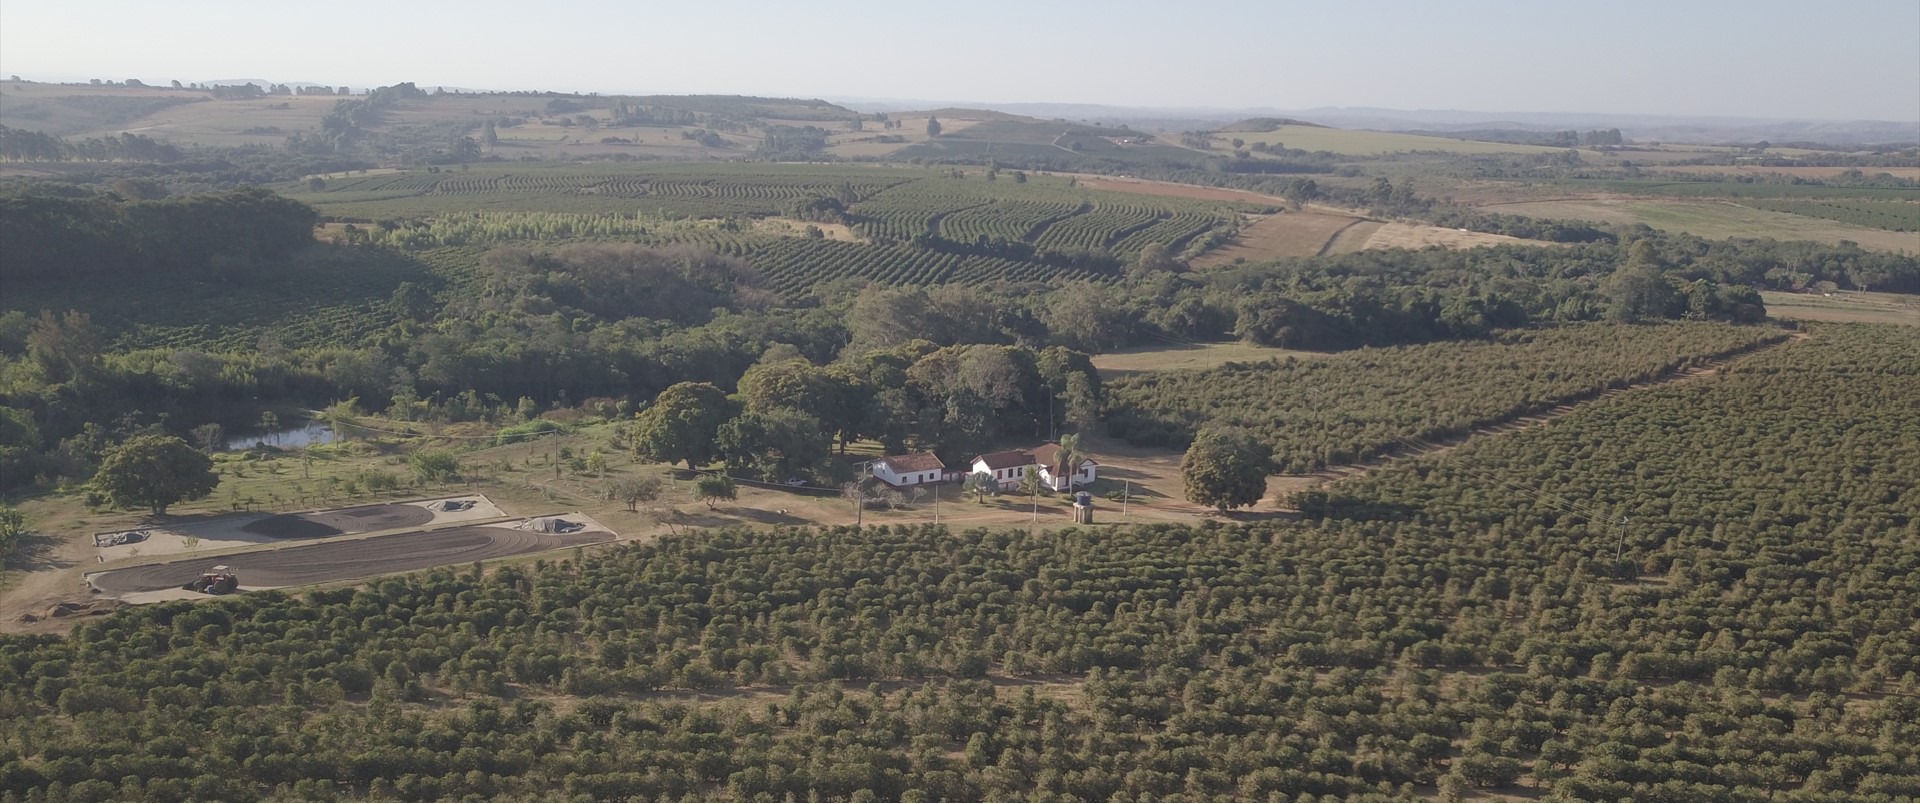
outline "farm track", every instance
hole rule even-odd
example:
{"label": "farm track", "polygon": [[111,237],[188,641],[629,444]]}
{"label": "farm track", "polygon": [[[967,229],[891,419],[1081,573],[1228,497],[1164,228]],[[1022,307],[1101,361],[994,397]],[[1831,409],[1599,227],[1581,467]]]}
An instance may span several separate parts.
{"label": "farm track", "polygon": [[1421,446],[1398,448],[1369,459],[1327,467],[1307,474],[1269,476],[1268,497],[1275,497],[1373,473],[1404,461],[1446,454],[1475,439],[1519,431],[1545,425],[1571,414],[1596,401],[1613,398],[1630,392],[1709,377],[1717,374],[1732,361],[1810,338],[1805,332],[1797,331],[1782,339],[1750,346],[1717,356],[1700,365],[1676,371],[1654,379],[1560,400],[1551,407],[1475,428],[1459,435],[1432,441],[1413,439]]}

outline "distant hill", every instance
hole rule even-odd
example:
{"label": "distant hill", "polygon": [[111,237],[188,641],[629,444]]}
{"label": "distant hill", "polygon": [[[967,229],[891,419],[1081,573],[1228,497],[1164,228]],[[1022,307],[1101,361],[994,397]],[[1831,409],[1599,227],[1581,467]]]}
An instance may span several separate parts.
{"label": "distant hill", "polygon": [[1320,124],[1289,118],[1267,117],[1255,117],[1241,120],[1222,127],[1216,130],[1223,132],[1237,132],[1260,133],[1274,131],[1284,126],[1297,126],[1321,128],[1327,127]]}
{"label": "distant hill", "polygon": [[916,110],[902,110],[886,112],[889,116],[895,119],[921,118],[931,116],[941,119],[991,122],[1038,123],[1043,121],[1029,116],[983,109],[960,107],[943,107],[939,108]]}

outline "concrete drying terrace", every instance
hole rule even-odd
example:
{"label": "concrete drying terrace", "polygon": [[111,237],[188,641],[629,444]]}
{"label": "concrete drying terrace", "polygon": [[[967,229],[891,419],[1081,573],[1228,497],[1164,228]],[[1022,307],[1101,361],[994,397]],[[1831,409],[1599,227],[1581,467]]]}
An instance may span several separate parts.
{"label": "concrete drying terrace", "polygon": [[[267,515],[252,513],[142,527],[149,535],[144,539],[97,549],[103,564],[129,559],[201,551],[209,552],[295,540],[324,538],[500,519],[507,516],[484,495],[468,494],[445,497],[297,513]],[[465,503],[463,510],[440,510],[440,503]],[[189,538],[197,540],[189,549]]]}
{"label": "concrete drying terrace", "polygon": [[557,517],[584,526],[572,533],[545,533],[525,527],[532,520],[398,533],[355,539],[344,539],[276,549],[172,561],[105,571],[88,575],[88,582],[104,593],[137,602],[178,597],[172,593],[216,564],[230,566],[239,577],[242,590],[295,586],[363,578],[613,541],[617,535],[582,514],[568,513]]}

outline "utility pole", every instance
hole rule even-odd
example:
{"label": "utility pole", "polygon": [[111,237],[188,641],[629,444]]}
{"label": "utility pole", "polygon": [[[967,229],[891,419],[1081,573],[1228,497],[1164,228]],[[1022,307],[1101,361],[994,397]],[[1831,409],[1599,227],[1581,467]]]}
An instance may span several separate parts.
{"label": "utility pole", "polygon": [[939,491],[939,484],[935,483],[933,487],[934,499],[934,523],[937,527],[940,521],[939,502],[940,504]]}
{"label": "utility pole", "polygon": [[1130,480],[1123,480],[1123,520],[1127,519],[1128,513],[1128,504],[1130,500]]}
{"label": "utility pole", "polygon": [[1624,539],[1629,518],[1624,516],[1620,518],[1618,539],[1616,553],[1616,561],[1622,560],[1624,555]]}

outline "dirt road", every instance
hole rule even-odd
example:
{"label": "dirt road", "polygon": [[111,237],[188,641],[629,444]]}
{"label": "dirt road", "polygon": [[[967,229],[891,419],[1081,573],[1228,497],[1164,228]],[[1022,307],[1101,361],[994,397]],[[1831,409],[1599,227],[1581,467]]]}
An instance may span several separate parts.
{"label": "dirt road", "polygon": [[178,588],[218,563],[233,567],[244,588],[278,587],[347,580],[610,541],[616,536],[604,530],[591,530],[570,534],[548,534],[495,526],[480,526],[407,533],[254,552],[222,557],[206,557],[113,570],[92,577],[93,584],[107,594],[125,594]]}

